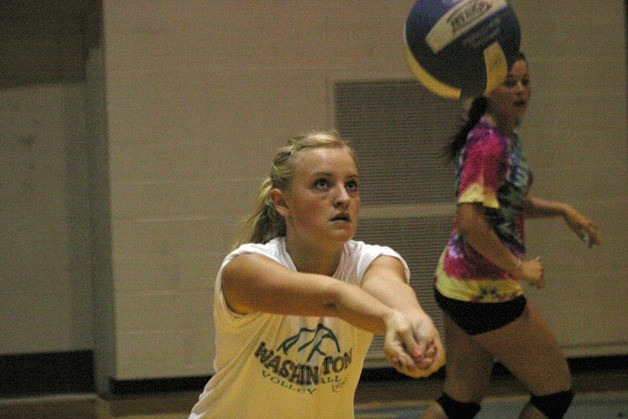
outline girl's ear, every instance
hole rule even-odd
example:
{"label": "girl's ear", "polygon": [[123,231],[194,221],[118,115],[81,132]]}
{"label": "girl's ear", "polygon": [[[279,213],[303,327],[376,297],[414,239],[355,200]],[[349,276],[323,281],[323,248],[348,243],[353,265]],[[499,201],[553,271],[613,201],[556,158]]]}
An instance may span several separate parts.
{"label": "girl's ear", "polygon": [[270,192],[270,199],[273,203],[276,211],[284,218],[289,214],[289,210],[286,204],[285,200],[285,196],[283,191],[277,188],[273,188]]}

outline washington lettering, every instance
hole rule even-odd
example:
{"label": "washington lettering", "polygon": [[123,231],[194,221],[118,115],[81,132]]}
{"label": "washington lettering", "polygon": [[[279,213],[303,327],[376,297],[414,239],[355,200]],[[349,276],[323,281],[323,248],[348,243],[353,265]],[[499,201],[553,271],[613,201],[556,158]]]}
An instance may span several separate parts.
{"label": "washington lettering", "polygon": [[322,361],[321,365],[313,366],[309,364],[298,364],[289,358],[285,357],[271,349],[267,348],[264,342],[261,342],[255,354],[255,356],[266,369],[271,371],[292,383],[299,385],[316,385],[339,380],[326,376],[332,374],[337,374],[348,368],[352,360],[352,349],[340,356],[325,356]]}

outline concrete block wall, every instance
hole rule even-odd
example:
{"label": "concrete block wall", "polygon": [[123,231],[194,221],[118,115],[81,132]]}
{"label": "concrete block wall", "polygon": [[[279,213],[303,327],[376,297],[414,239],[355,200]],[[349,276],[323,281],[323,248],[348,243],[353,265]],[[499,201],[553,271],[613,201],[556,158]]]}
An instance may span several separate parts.
{"label": "concrete block wall", "polygon": [[543,312],[560,341],[571,356],[625,352],[627,319],[621,300],[628,295],[625,258],[627,218],[623,209],[626,204],[626,179],[627,133],[625,7],[622,2],[569,0],[556,2],[511,1],[521,21],[523,37],[522,49],[528,54],[533,88],[531,109],[523,120],[522,133],[535,175],[532,193],[538,196],[571,203],[583,213],[599,223],[604,241],[603,247],[588,249],[582,245],[561,220],[531,220],[528,224],[529,255],[541,255],[545,265],[547,284],[542,291],[529,290],[528,296]]}
{"label": "concrete block wall", "polygon": [[[0,102],[44,103],[35,109],[46,124],[41,136],[59,140],[48,142],[35,166],[42,209],[64,212],[48,218],[55,221],[55,246],[20,228],[6,209],[16,210],[27,194],[12,195],[24,172],[9,169],[24,156],[16,144],[4,140],[32,131],[29,120],[0,115],[1,153],[0,256],[3,290],[23,289],[25,293],[6,292],[0,295],[10,326],[1,329],[0,354],[94,349],[99,391],[107,392],[109,381],[211,375],[213,351],[211,294],[215,272],[238,232],[238,221],[251,210],[275,148],[296,133],[333,126],[333,84],[334,80],[412,78],[403,58],[401,42],[403,22],[414,2],[409,0],[293,0],[287,1],[103,0],[102,42],[88,53],[87,82],[81,79],[79,63],[68,64],[75,75],[69,79],[56,78],[46,87],[15,88],[4,80]],[[528,290],[528,297],[542,310],[570,356],[626,353],[624,301],[626,296],[625,177],[627,146],[625,4],[619,0],[511,0],[522,25],[523,47],[530,61],[535,96],[521,131],[535,172],[535,195],[569,201],[601,224],[605,246],[587,251],[559,220],[529,222],[528,236],[531,255],[543,255],[549,282],[543,291]],[[54,275],[29,275],[19,257],[30,253],[38,265],[50,260],[49,268],[57,267]],[[93,176],[89,188],[83,182],[88,170]],[[86,250],[90,228],[94,249]],[[74,221],[91,218],[91,227]],[[41,316],[54,326],[42,328]],[[75,38],[68,50],[77,51]],[[48,294],[33,291],[45,288]]]}
{"label": "concrete block wall", "polygon": [[[211,299],[213,276],[237,229],[235,222],[250,210],[258,185],[266,173],[274,148],[289,136],[314,127],[327,127],[330,123],[329,83],[340,73],[345,77],[410,77],[401,54],[401,28],[412,2],[348,1],[145,2],[104,1],[104,17],[113,225],[113,256],[116,314],[116,379],[206,374],[212,372]],[[526,119],[523,131],[538,178],[534,191],[540,196],[571,201],[593,218],[601,221],[608,247],[587,252],[559,221],[532,222],[529,231],[532,251],[547,255],[550,281],[545,293],[532,292],[531,298],[545,309],[563,344],[575,350],[603,342],[604,350],[624,344],[621,330],[604,327],[607,316],[597,316],[595,300],[608,302],[612,317],[618,315],[619,304],[605,285],[591,296],[591,284],[610,283],[626,272],[620,258],[626,240],[620,232],[626,218],[611,211],[626,199],[613,191],[622,190],[626,151],[624,19],[622,2],[592,2],[575,0],[553,3],[520,0],[512,2],[521,20],[524,48],[530,57],[535,94],[532,110]],[[590,333],[573,335],[573,319],[584,317]],[[561,297],[566,304],[554,304]]]}
{"label": "concrete block wall", "polygon": [[330,127],[328,84],[330,72],[356,69],[398,73],[406,70],[401,53],[401,28],[410,3],[369,1],[353,2],[180,2],[105,2],[104,7],[104,28],[111,187],[113,279],[115,285],[116,379],[198,375],[212,373],[211,293],[215,271],[237,234],[237,222],[252,209],[259,184],[267,173],[274,149],[288,138],[309,129]]}

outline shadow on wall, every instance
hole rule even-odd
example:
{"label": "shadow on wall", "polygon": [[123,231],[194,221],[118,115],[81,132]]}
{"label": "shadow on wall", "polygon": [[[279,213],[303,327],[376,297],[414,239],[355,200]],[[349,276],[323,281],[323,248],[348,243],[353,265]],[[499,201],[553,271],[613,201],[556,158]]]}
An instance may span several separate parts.
{"label": "shadow on wall", "polygon": [[73,82],[85,80],[85,61],[89,50],[99,45],[102,31],[101,23],[102,9],[102,0],[85,0],[81,1],[63,0],[53,2],[33,0],[3,0],[0,5],[0,72],[0,89],[20,87],[38,84]]}

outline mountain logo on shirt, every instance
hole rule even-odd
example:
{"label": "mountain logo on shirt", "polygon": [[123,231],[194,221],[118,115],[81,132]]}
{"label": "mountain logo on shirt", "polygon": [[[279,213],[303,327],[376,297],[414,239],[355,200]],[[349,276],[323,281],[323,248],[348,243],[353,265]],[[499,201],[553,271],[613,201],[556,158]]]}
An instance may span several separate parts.
{"label": "mountain logo on shirt", "polygon": [[327,327],[319,323],[316,329],[302,328],[300,330],[297,334],[287,339],[281,344],[279,346],[277,350],[282,352],[286,355],[288,355],[288,351],[295,346],[298,352],[309,351],[307,358],[307,362],[311,360],[313,356],[317,353],[323,356],[328,355],[322,350],[323,343],[330,341],[335,347],[338,353],[341,350],[337,339],[333,331]]}
{"label": "mountain logo on shirt", "polygon": [[[317,385],[330,384],[333,390],[340,389],[347,379],[339,374],[350,366],[352,359],[352,348],[343,353],[340,347],[339,342],[333,331],[320,323],[315,329],[307,328],[301,328],[298,333],[286,339],[274,350],[268,347],[265,342],[261,341],[254,355],[264,368],[262,372],[263,377],[268,378],[272,382],[294,391],[313,393]],[[306,355],[305,360],[302,355]]]}

